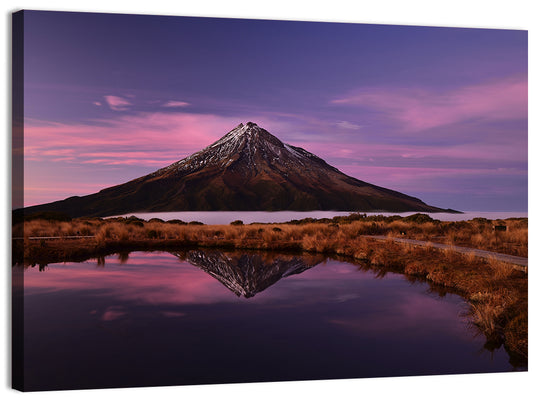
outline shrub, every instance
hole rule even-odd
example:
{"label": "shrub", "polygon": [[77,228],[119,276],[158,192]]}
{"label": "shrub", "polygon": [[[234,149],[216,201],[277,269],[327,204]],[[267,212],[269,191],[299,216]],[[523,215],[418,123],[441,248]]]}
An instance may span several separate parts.
{"label": "shrub", "polygon": [[168,220],[167,223],[170,224],[186,225],[187,223],[181,220],[177,219],[170,219],[172,220]]}
{"label": "shrub", "polygon": [[404,221],[413,222],[419,224],[430,222],[432,222],[435,220],[426,214],[417,213],[403,218]]}
{"label": "shrub", "polygon": [[128,217],[127,216],[126,221],[139,221],[144,222],[144,219],[136,217],[136,216],[133,215]]}
{"label": "shrub", "polygon": [[147,237],[150,239],[154,239],[159,237],[159,232],[153,229],[147,232]]}
{"label": "shrub", "polygon": [[472,219],[472,222],[483,225],[484,224],[491,224],[491,221],[485,218],[479,217],[477,217]]}
{"label": "shrub", "polygon": [[242,225],[244,224],[242,220],[236,220],[234,221],[233,221],[229,224],[232,225]]}
{"label": "shrub", "polygon": [[127,220],[125,224],[132,225],[140,227],[144,227],[144,223],[140,220]]}

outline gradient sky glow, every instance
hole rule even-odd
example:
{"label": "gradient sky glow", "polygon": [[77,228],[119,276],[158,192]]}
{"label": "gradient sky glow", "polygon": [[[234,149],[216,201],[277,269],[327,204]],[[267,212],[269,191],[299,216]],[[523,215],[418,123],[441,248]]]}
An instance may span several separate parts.
{"label": "gradient sky glow", "polygon": [[286,143],[303,147],[351,176],[417,197],[431,205],[462,210],[495,211],[527,211],[527,31],[273,21],[133,15],[25,11],[25,99],[25,206],[86,194],[153,172],[211,144],[239,123],[253,120]]}

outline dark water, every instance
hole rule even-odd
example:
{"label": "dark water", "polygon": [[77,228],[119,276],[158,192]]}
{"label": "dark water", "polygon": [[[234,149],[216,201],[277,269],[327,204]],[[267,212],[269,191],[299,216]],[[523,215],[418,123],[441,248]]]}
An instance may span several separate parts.
{"label": "dark water", "polygon": [[82,263],[52,264],[39,271],[38,266],[24,271],[25,305],[25,385],[27,390],[67,389],[344,378],[508,371],[514,370],[504,349],[488,352],[483,347],[485,341],[462,315],[467,308],[461,297],[451,294],[442,296],[429,292],[428,284],[407,282],[402,275],[389,274],[381,278],[352,264],[322,258],[192,251],[180,254],[135,252]]}

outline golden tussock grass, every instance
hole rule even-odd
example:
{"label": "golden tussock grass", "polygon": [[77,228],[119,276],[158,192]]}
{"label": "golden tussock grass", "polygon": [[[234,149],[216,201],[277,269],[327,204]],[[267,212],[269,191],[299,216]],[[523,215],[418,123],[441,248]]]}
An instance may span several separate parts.
{"label": "golden tussock grass", "polygon": [[488,261],[488,266],[492,269],[494,278],[497,279],[505,279],[509,277],[513,272],[514,268],[511,264],[497,260],[491,256]]}
{"label": "golden tussock grass", "polygon": [[[340,224],[326,223],[246,225],[200,226],[165,223],[158,221],[147,222],[134,219],[115,218],[106,220],[81,218],[66,222],[51,221],[38,219],[26,222],[22,225],[14,226],[14,235],[27,237],[45,236],[98,235],[100,229],[113,229],[110,235],[105,235],[106,239],[140,240],[149,239],[171,239],[200,240],[218,235],[227,240],[237,240],[256,239],[268,242],[293,241],[303,240],[304,236],[315,237],[326,240],[327,244],[310,245],[310,238],[306,238],[306,248],[333,248],[336,241],[351,240],[362,235],[372,235],[376,234],[438,242],[504,253],[519,256],[527,256],[528,240],[528,232],[527,219],[509,219],[502,222],[480,220],[465,222],[451,222],[429,221],[419,223],[404,220],[374,221],[362,219]],[[495,231],[493,227],[503,222],[507,227],[507,231]],[[127,231],[123,230],[123,225],[127,225]]]}

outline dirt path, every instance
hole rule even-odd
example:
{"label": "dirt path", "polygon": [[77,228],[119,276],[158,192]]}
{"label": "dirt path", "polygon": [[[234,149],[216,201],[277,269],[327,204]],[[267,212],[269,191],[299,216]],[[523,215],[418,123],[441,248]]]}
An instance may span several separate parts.
{"label": "dirt path", "polygon": [[493,252],[472,248],[456,246],[417,240],[377,235],[367,235],[363,237],[379,240],[386,240],[391,239],[396,242],[422,246],[429,246],[440,249],[446,249],[450,248],[459,253],[466,254],[473,254],[476,256],[488,259],[493,259],[515,265],[517,269],[527,272],[528,258],[521,257]]}

